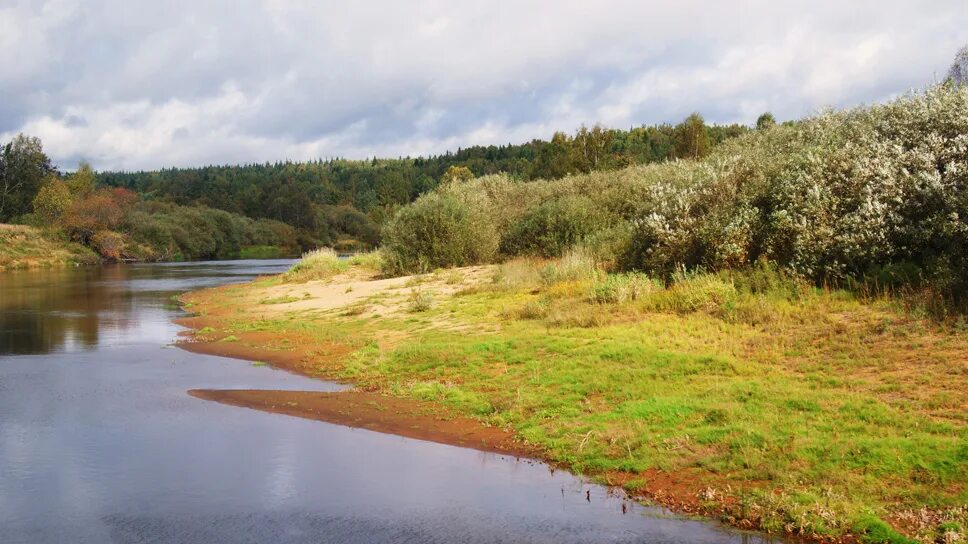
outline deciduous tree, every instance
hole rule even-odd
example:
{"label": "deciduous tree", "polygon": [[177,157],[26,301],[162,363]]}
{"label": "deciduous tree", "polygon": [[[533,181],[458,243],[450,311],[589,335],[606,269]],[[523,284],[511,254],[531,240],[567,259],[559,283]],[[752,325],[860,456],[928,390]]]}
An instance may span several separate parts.
{"label": "deciduous tree", "polygon": [[71,191],[67,185],[57,177],[52,175],[47,180],[38,192],[32,202],[33,210],[46,224],[51,225],[56,223],[70,207],[72,203]]}
{"label": "deciduous tree", "polygon": [[50,160],[43,151],[42,144],[38,138],[19,134],[10,142],[3,146],[0,152],[0,222],[5,222],[16,216],[30,212],[34,198],[47,176],[55,172]]}
{"label": "deciduous tree", "polygon": [[676,127],[676,155],[680,158],[701,158],[707,155],[710,150],[710,142],[706,125],[702,116],[698,113],[693,113],[686,118],[681,124]]}

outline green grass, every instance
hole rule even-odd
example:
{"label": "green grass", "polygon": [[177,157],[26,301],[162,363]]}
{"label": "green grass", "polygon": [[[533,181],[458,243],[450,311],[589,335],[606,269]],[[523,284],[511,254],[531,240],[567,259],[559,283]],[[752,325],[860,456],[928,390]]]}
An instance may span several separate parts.
{"label": "green grass", "polygon": [[[554,263],[558,270],[586,270],[549,273],[548,264],[521,260],[499,267],[493,283],[464,289],[458,296],[441,298],[417,313],[378,319],[357,319],[354,313],[323,317],[301,314],[232,326],[297,333],[357,348],[353,358],[327,363],[327,373],[398,394],[439,401],[490,424],[513,428],[522,438],[546,450],[547,457],[587,474],[631,473],[629,491],[647,488],[649,470],[667,471],[693,479],[713,496],[733,496],[725,516],[749,521],[766,530],[825,536],[854,533],[867,542],[908,542],[882,520],[924,508],[961,528],[968,502],[968,439],[964,371],[968,334],[959,329],[909,315],[892,299],[865,300],[854,294],[810,288],[768,270],[712,275],[681,275],[669,287],[640,276],[607,276],[570,263]],[[403,331],[407,340],[381,350],[374,342],[388,331]],[[930,541],[944,532],[936,525],[917,530],[923,541]],[[446,325],[461,326],[459,334]]]}

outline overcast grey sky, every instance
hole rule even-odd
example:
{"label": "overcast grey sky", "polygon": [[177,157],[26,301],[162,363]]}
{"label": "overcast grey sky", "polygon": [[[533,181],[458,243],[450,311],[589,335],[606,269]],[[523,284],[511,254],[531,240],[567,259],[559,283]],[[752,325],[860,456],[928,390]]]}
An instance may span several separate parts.
{"label": "overcast grey sky", "polygon": [[879,101],[942,77],[958,48],[968,42],[968,1],[681,1],[568,1],[527,2],[248,0],[0,0],[0,136],[4,141],[19,132],[39,136],[59,167],[72,170],[82,157],[99,169],[134,169],[342,156],[350,158],[428,154],[475,144],[517,143],[598,122],[614,127],[678,121],[692,111],[700,111],[709,121],[750,123],[766,109],[781,119],[796,118],[826,106],[844,107]]}

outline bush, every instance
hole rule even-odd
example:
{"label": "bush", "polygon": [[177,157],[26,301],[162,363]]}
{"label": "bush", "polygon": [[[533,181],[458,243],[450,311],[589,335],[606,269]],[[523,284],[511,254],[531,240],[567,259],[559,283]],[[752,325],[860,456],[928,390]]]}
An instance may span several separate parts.
{"label": "bush", "polygon": [[307,253],[286,272],[282,276],[283,280],[289,282],[302,282],[329,278],[348,269],[349,265],[348,261],[342,258],[333,250],[329,248],[321,248]]}
{"label": "bush", "polygon": [[408,300],[407,311],[411,313],[416,313],[428,311],[431,307],[433,302],[433,295],[429,292],[416,287],[412,288]]}
{"label": "bush", "polygon": [[[399,211],[386,230],[388,259],[399,272],[492,261],[514,254],[560,255],[576,244],[588,245],[598,261],[621,271],[640,271],[669,282],[679,270],[746,270],[763,258],[791,277],[848,287],[875,278],[896,287],[913,285],[930,288],[947,301],[968,309],[968,134],[968,86],[938,85],[879,106],[830,113],[757,131],[726,141],[701,160],[683,160],[573,176],[550,181],[516,182],[505,176],[486,176],[457,184],[446,184]],[[498,233],[505,233],[499,247],[495,242]]]}
{"label": "bush", "polygon": [[501,251],[507,255],[536,255],[546,257],[558,257],[593,233],[601,229],[606,221],[589,198],[582,196],[566,196],[542,203],[528,212],[511,226],[501,243]]}
{"label": "bush", "polygon": [[[968,91],[938,86],[884,105],[838,113],[827,113],[792,126],[754,133],[725,144],[704,162],[680,163],[677,173],[656,185],[633,221],[636,232],[623,258],[622,266],[670,276],[679,266],[717,270],[740,267],[764,257],[795,273],[819,281],[845,282],[862,278],[871,270],[912,265],[923,271],[922,277],[953,297],[964,297],[968,283],[968,229],[964,220],[968,211],[968,170],[962,166],[968,161]],[[912,280],[911,275],[894,278]]]}
{"label": "bush", "polygon": [[91,239],[91,247],[107,260],[116,261],[121,261],[125,253],[125,244],[122,235],[118,233],[106,230],[101,230],[94,234]]}
{"label": "bush", "polygon": [[422,273],[438,268],[471,265],[493,260],[497,254],[498,237],[493,223],[482,213],[452,196],[434,193],[422,197],[411,205],[404,208],[389,222],[384,233],[384,270],[391,274]]}

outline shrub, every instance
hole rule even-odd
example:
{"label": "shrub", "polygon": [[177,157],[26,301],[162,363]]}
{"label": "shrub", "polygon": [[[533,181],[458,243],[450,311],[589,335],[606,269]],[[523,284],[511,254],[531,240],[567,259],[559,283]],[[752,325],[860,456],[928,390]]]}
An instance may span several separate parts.
{"label": "shrub", "polygon": [[103,258],[114,261],[120,261],[125,253],[125,244],[122,235],[118,233],[106,230],[102,230],[95,233],[91,239],[91,247],[100,254]]}
{"label": "shrub", "polygon": [[497,256],[498,237],[493,223],[480,211],[452,196],[434,193],[421,197],[411,205],[401,209],[386,227],[384,234],[384,270],[391,274],[425,272],[438,268],[468,265],[491,261]]}
{"label": "shrub", "polygon": [[[597,261],[623,271],[641,271],[668,282],[681,270],[744,270],[765,258],[791,278],[848,286],[874,278],[887,278],[892,286],[929,286],[945,300],[968,308],[968,97],[968,86],[938,85],[882,105],[820,115],[731,138],[700,160],[682,160],[565,177],[549,181],[517,182],[505,176],[486,176],[457,184],[446,184],[401,210],[386,229],[388,260],[401,272],[497,260],[503,254],[559,255],[578,243],[590,247]],[[505,233],[499,247],[495,241],[498,232]]]}
{"label": "shrub", "polygon": [[501,243],[501,250],[506,255],[536,255],[546,257],[558,257],[593,233],[601,229],[605,221],[600,210],[597,210],[593,202],[587,197],[569,195],[542,203],[528,212],[509,228]]}
{"label": "shrub", "polygon": [[89,194],[81,199],[73,201],[63,214],[61,222],[65,230],[74,240],[86,243],[90,241],[93,235],[98,231],[115,229],[119,226],[127,210],[125,206],[128,202],[127,191],[120,193],[111,190],[103,189]]}
{"label": "shrub", "polygon": [[416,313],[428,311],[431,307],[433,302],[433,297],[431,293],[416,287],[411,289],[411,290],[408,300],[407,311],[411,313]]}
{"label": "shrub", "polygon": [[335,251],[329,248],[321,248],[306,253],[286,272],[282,276],[283,280],[289,282],[302,282],[329,278],[348,269],[349,265],[348,261],[339,257]]}
{"label": "shrub", "polygon": [[72,202],[71,192],[67,185],[55,176],[51,176],[40,189],[33,200],[33,210],[46,225],[51,225],[58,221],[71,206]]}

